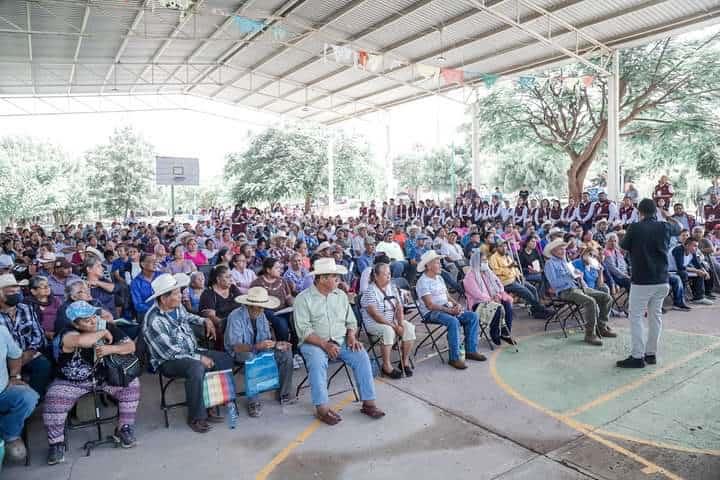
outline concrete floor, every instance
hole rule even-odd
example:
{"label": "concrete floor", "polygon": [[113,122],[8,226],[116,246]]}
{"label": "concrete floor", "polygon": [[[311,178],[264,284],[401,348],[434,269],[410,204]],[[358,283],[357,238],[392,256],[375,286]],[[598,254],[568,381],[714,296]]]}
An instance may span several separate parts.
{"label": "concrete floor", "polygon": [[[194,434],[184,423],[184,410],[172,411],[170,429],[165,429],[159,407],[159,390],[155,376],[144,376],[138,423],[138,447],[128,451],[103,446],[84,458],[81,445],[93,435],[90,431],[71,431],[65,465],[45,466],[46,442],[40,416],[36,413],[31,426],[32,466],[5,466],[0,477],[14,480],[187,478],[282,479],[395,479],[399,478],[498,479],[668,479],[720,480],[720,378],[718,350],[704,351],[674,369],[674,363],[720,340],[719,307],[697,307],[691,313],[669,312],[666,318],[666,356],[660,355],[658,368],[673,367],[647,379],[636,389],[625,387],[653,371],[623,373],[613,368],[613,361],[626,355],[626,319],[612,319],[622,336],[600,348],[580,345],[578,335],[564,341],[558,332],[542,333],[543,322],[532,320],[519,308],[513,334],[521,337],[520,354],[507,349],[493,352],[493,362],[471,362],[468,371],[454,371],[434,357],[419,360],[413,378],[377,381],[378,402],[388,415],[377,422],[360,414],[341,375],[332,384],[333,402],[343,406],[343,422],[331,428],[313,420],[308,389],[303,391],[298,404],[283,408],[268,397],[262,419],[251,419],[242,414],[236,431],[219,424],[207,435]],[[620,387],[621,393],[599,406],[570,417],[573,409]],[[631,425],[639,441],[628,440],[622,425]]]}

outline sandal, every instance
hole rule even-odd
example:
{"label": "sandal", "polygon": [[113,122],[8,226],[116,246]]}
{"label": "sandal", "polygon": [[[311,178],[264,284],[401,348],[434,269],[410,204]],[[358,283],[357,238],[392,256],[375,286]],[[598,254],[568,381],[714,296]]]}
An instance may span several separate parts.
{"label": "sandal", "polygon": [[406,366],[405,368],[404,366],[404,372],[406,377],[412,377],[413,375],[413,371],[411,367]]}
{"label": "sandal", "polygon": [[197,433],[207,433],[211,428],[209,424],[204,420],[199,419],[188,422],[189,425],[192,430]]}
{"label": "sandal", "polygon": [[360,411],[364,414],[374,419],[378,419],[384,417],[386,413],[379,409],[375,406],[369,406],[363,405]]}
{"label": "sandal", "polygon": [[324,423],[331,426],[335,425],[341,421],[341,419],[338,414],[332,411],[333,410],[328,410],[327,412],[321,415],[316,413],[317,418]]}
{"label": "sandal", "polygon": [[386,372],[383,368],[382,371],[383,375],[392,379],[398,379],[402,377],[402,372],[396,368],[393,368],[391,372]]}

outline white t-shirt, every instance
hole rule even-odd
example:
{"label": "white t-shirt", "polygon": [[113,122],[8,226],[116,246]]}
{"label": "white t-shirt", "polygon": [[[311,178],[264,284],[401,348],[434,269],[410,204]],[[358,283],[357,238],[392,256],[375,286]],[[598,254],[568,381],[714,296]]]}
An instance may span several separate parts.
{"label": "white t-shirt", "polygon": [[419,310],[422,315],[427,315],[429,310],[422,299],[425,295],[430,295],[433,303],[437,305],[447,305],[449,302],[447,288],[442,278],[439,274],[433,279],[423,273],[416,285],[416,290],[419,301]]}

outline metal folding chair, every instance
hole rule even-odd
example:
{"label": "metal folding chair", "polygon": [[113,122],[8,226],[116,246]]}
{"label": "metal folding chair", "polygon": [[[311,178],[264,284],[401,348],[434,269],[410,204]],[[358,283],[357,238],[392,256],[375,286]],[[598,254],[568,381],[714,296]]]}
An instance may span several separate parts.
{"label": "metal folding chair", "polygon": [[448,352],[448,348],[441,349],[438,343],[442,338],[447,336],[447,326],[431,321],[428,316],[421,313],[419,306],[419,300],[416,292],[413,288],[411,292],[413,300],[422,324],[427,332],[425,338],[416,345],[415,351],[413,356],[416,357],[418,352],[429,340],[433,349],[437,354],[441,362],[442,363],[446,363],[442,353]]}
{"label": "metal folding chair", "polygon": [[97,439],[86,442],[83,447],[87,456],[89,456],[94,448],[103,445],[110,445],[117,446],[118,443],[113,436],[107,436],[103,439],[102,430],[102,424],[115,423],[119,417],[119,408],[116,404],[116,410],[114,414],[109,416],[101,416],[101,405],[103,402],[99,396],[105,392],[97,390],[94,385],[93,391],[81,396],[76,403],[76,404],[83,398],[92,395],[94,404],[94,417],[87,420],[72,421],[72,415],[68,415],[65,426],[65,430],[76,430],[95,427],[97,431]]}
{"label": "metal folding chair", "polygon": [[[340,360],[335,361],[329,360],[329,363],[335,363],[339,362],[340,366],[329,376],[327,383],[328,391],[334,378],[342,371],[344,371],[349,382],[356,402],[360,400],[360,399],[351,375],[350,370],[346,363],[344,361]],[[307,373],[303,379],[298,385],[296,389],[296,397],[298,397],[302,388],[308,388],[304,386],[310,377]],[[300,353],[306,372],[308,371],[305,359],[301,351]]]}
{"label": "metal folding chair", "polygon": [[[380,372],[382,369],[382,365],[380,357],[377,353],[376,348],[381,341],[381,337],[376,337],[370,334],[365,325],[357,302],[352,308],[357,321],[360,333],[366,337],[367,341],[366,351],[371,355],[377,366]],[[403,376],[405,376],[405,365],[403,361],[401,344],[402,340],[399,336],[397,336],[391,350],[397,350],[399,354],[398,364]],[[411,358],[409,358],[411,365],[414,369],[414,365]]]}

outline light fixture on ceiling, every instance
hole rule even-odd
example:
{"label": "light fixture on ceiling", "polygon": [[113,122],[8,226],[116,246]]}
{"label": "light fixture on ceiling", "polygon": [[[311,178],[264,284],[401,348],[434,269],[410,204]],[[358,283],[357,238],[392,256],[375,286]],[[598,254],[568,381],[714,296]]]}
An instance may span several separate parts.
{"label": "light fixture on ceiling", "polygon": [[444,43],[443,35],[444,31],[444,27],[440,27],[439,29],[440,37],[440,47],[441,53],[436,57],[436,61],[440,63],[442,63],[446,62]]}
{"label": "light fixture on ceiling", "polygon": [[308,90],[306,86],[304,94],[305,93],[304,105],[301,110],[304,112],[309,112],[310,110],[309,106],[308,105]]}

